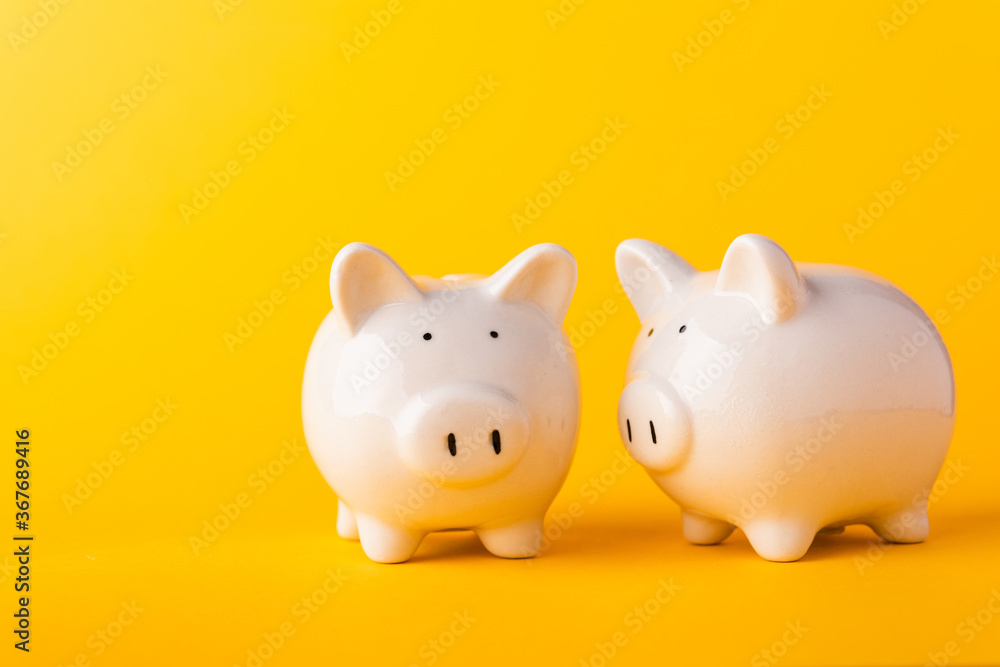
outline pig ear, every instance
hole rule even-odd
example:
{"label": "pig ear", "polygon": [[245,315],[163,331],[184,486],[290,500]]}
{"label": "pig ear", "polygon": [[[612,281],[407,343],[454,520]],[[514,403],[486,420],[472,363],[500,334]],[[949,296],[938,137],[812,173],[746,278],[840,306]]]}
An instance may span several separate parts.
{"label": "pig ear", "polygon": [[330,284],[334,311],[338,313],[338,322],[342,336],[353,336],[359,331],[369,316],[381,306],[392,303],[416,302],[423,298],[422,290],[387,254],[370,245],[354,242],[343,247],[334,260],[331,271]]}
{"label": "pig ear", "polygon": [[567,250],[555,244],[547,243],[533,246],[522,252],[489,278],[489,290],[496,297],[505,300],[530,301],[541,307],[555,323],[562,325],[577,283],[577,262]]}
{"label": "pig ear", "polygon": [[715,289],[716,293],[731,293],[749,298],[760,312],[766,322],[776,322],[788,319],[798,308],[806,292],[806,287],[794,263],[786,252],[775,242],[763,236],[748,233],[735,239],[727,251],[720,269]]}
{"label": "pig ear", "polygon": [[677,254],[654,242],[638,239],[630,239],[618,244],[615,256],[616,270],[620,281],[641,322],[676,301],[697,270]]}

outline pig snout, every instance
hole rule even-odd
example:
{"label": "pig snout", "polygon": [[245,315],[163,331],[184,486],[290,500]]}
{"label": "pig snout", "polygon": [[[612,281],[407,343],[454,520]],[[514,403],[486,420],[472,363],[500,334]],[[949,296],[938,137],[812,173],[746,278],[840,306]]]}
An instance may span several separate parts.
{"label": "pig snout", "polygon": [[630,455],[645,468],[659,472],[666,472],[678,466],[687,455],[691,445],[692,433],[690,414],[671,384],[651,377],[647,374],[641,374],[634,377],[625,388],[619,401],[618,420],[622,439]]}
{"label": "pig snout", "polygon": [[443,387],[417,395],[412,399],[398,421],[401,455],[409,467],[434,483],[442,485],[474,485],[487,482],[508,473],[523,457],[528,447],[530,432],[528,415],[515,399],[497,389],[477,383]]}

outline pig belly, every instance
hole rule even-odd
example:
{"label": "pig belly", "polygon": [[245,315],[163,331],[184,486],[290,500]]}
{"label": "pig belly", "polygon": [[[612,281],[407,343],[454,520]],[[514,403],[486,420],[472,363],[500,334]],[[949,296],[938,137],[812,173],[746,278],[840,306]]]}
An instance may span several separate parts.
{"label": "pig belly", "polygon": [[699,440],[713,442],[718,446],[699,447],[681,468],[656,480],[682,508],[696,510],[739,526],[760,519],[795,519],[817,530],[829,525],[859,523],[910,509],[923,510],[928,494],[945,459],[954,426],[954,417],[932,410],[834,412],[822,422],[810,420],[786,424],[771,432],[759,432],[736,447],[718,439],[724,434],[699,433]]}
{"label": "pig belly", "polygon": [[357,476],[343,484],[331,483],[332,487],[343,502],[355,512],[377,518],[389,524],[412,530],[431,532],[448,529],[469,529],[491,523],[502,523],[532,518],[541,519],[557,493],[558,487],[549,483],[533,486],[513,479],[494,482],[488,486],[468,489],[443,487],[416,475],[408,475],[405,480],[388,480],[384,478]]}

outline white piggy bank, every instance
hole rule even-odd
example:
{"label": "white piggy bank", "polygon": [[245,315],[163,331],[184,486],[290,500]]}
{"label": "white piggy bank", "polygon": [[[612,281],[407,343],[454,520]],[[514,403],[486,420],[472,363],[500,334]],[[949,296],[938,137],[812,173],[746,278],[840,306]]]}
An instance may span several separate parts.
{"label": "white piggy bank", "polygon": [[307,357],[303,387],[303,422],[309,449],[322,474],[339,497],[337,529],[342,538],[359,539],[366,554],[374,561],[389,563],[408,560],[428,532],[452,529],[473,529],[490,552],[503,557],[531,557],[539,551],[543,516],[563,483],[575,451],[580,413],[579,368],[561,326],[576,286],[576,260],[562,247],[546,243],[527,249],[490,277],[466,274],[438,279],[408,276],[390,257],[372,246],[352,242],[339,252],[330,272],[333,309],[320,326]]}
{"label": "white piggy bank", "polygon": [[795,561],[806,553],[817,532],[840,532],[846,524],[867,524],[884,539],[903,543],[920,542],[928,536],[927,498],[948,450],[954,424],[955,402],[951,357],[932,323],[918,305],[889,282],[851,267],[794,263],[780,246],[763,236],[745,235],[732,242],[718,271],[699,272],[673,252],[649,241],[629,240],[618,245],[616,271],[643,325],[630,354],[618,415],[621,437],[630,454],[681,508],[684,537],[696,544],[717,544],[739,526],[759,555],[773,561]]}

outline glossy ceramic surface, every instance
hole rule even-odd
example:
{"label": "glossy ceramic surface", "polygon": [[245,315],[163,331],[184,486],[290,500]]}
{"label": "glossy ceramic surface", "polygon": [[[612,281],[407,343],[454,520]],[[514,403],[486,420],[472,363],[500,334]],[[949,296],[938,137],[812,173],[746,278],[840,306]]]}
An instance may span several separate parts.
{"label": "glossy ceramic surface", "polygon": [[561,327],[576,284],[576,262],[566,250],[548,243],[527,249],[490,277],[466,274],[441,278],[409,277],[389,256],[369,245],[354,243],[341,249],[330,272],[333,308],[316,333],[306,364],[303,389],[303,417],[306,437],[314,460],[339,498],[337,527],[342,538],[359,539],[366,554],[377,562],[399,562],[409,559],[427,532],[456,528],[474,530],[489,551],[498,556],[521,557],[536,555],[541,543],[542,517],[564,481],[575,450],[580,413],[579,376],[575,357]]}
{"label": "glossy ceramic surface", "polygon": [[757,553],[771,561],[792,561],[804,556],[818,531],[838,532],[847,524],[866,523],[884,538],[896,542],[920,542],[928,535],[927,499],[950,444],[955,414],[954,382],[949,354],[933,324],[917,304],[889,282],[859,270],[841,266],[794,263],[781,247],[765,237],[745,234],[732,243],[718,271],[700,272],[668,249],[649,241],[629,240],[618,245],[616,270],[642,323],[629,359],[617,418],[626,449],[682,509],[684,537],[697,544],[714,544],[726,538],[736,526],[744,530]]}

